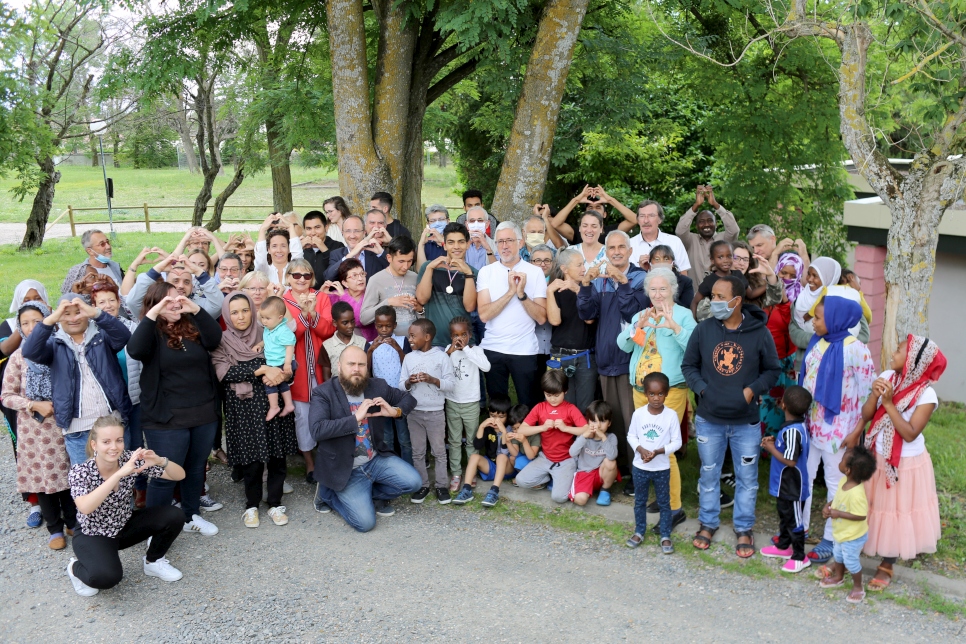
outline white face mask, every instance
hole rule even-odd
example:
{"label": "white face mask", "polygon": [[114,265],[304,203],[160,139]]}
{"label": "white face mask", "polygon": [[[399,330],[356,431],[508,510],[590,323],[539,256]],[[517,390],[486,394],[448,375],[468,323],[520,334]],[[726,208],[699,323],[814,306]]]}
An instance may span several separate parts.
{"label": "white face mask", "polygon": [[544,243],[544,233],[526,233],[526,241],[527,245],[533,247]]}
{"label": "white face mask", "polygon": [[472,232],[485,232],[486,226],[486,222],[468,222],[467,225],[468,230]]}

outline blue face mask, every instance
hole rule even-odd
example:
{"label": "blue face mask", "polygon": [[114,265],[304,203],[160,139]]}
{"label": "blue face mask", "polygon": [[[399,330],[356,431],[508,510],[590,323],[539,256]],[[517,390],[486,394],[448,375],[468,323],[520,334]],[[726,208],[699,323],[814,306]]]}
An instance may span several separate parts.
{"label": "blue face mask", "polygon": [[108,264],[111,260],[111,258],[106,256],[102,254],[98,254],[95,258],[98,262],[105,264]]}
{"label": "blue face mask", "polygon": [[730,302],[731,302],[738,298],[736,297],[728,301],[710,301],[710,311],[713,317],[721,321],[728,319],[733,313],[736,307],[729,307]]}
{"label": "blue face mask", "polygon": [[435,221],[429,223],[429,227],[441,235],[442,235],[445,228],[448,222],[444,221]]}

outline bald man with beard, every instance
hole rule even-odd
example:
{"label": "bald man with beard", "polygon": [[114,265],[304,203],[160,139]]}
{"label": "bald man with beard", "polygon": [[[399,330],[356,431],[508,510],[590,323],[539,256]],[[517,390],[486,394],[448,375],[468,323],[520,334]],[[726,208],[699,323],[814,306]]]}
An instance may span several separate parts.
{"label": "bald man with beard", "polygon": [[391,500],[416,491],[421,487],[421,477],[415,468],[389,450],[383,440],[383,426],[387,419],[400,417],[410,413],[416,405],[416,400],[411,394],[391,386],[381,379],[368,377],[368,361],[366,353],[357,347],[349,346],[343,352],[339,361],[339,375],[314,388],[311,397],[309,417],[310,429],[318,445],[315,473],[317,484],[315,507],[319,513],[328,513],[333,508],[352,528],[366,533],[375,527],[376,516],[391,516],[394,512],[390,504]]}

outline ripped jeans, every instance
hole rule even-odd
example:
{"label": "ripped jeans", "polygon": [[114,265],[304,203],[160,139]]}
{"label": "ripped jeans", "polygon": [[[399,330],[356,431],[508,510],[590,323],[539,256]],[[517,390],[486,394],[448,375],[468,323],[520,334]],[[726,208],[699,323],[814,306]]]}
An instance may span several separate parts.
{"label": "ripped jeans", "polygon": [[730,443],[736,481],[733,517],[734,530],[739,532],[753,529],[755,522],[755,510],[758,485],[758,465],[761,437],[760,424],[723,425],[709,422],[697,415],[695,425],[697,447],[701,463],[699,482],[699,520],[701,524],[710,528],[717,528],[720,524],[720,476],[726,449]]}

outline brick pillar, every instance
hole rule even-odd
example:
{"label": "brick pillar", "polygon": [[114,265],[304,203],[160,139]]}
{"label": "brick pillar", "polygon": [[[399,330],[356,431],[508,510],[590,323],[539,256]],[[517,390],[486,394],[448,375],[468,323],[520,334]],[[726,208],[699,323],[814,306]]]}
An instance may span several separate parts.
{"label": "brick pillar", "polygon": [[881,349],[882,332],[884,321],[885,294],[884,264],[886,257],[886,248],[882,246],[860,245],[855,248],[855,263],[853,269],[860,279],[863,293],[866,300],[872,311],[872,321],[870,325],[870,333],[869,348],[874,361],[878,366]]}

